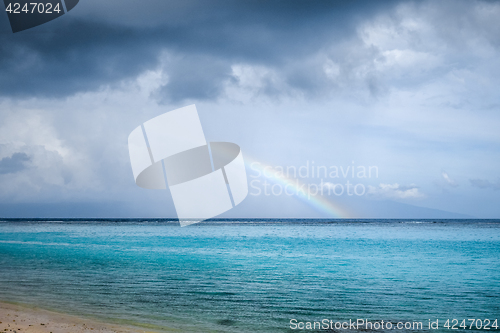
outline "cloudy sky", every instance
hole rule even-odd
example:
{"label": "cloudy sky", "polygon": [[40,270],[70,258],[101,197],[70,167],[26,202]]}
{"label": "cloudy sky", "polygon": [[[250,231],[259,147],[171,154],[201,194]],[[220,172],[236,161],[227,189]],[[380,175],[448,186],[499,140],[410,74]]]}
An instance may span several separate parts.
{"label": "cloudy sky", "polygon": [[244,202],[223,216],[344,217],[461,217],[500,218],[500,1],[340,1],[124,0],[82,0],[70,13],[48,23],[13,35],[6,13],[0,16],[0,216],[176,217],[169,191],[144,190],[135,185],[128,156],[127,137],[136,126],[160,114],[192,103],[197,106],[207,140],[239,143],[248,165],[249,182],[257,180],[249,191],[255,194],[267,178],[249,166],[298,167],[309,165],[343,168],[377,166],[378,177],[299,177],[302,184],[322,184],[322,188],[344,183],[362,184],[364,195],[324,194],[322,200],[333,207],[330,212],[299,196],[250,194]]}

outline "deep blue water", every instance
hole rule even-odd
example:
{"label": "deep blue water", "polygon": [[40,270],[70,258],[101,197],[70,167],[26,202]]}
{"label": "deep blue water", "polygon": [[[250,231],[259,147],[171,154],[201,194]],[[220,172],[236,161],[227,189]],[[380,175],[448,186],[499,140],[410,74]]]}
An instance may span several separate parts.
{"label": "deep blue water", "polygon": [[53,221],[8,220],[0,222],[0,300],[25,303],[59,311],[118,322],[144,323],[154,328],[176,327],[199,332],[288,332],[291,319],[306,321],[362,319],[400,321],[414,320],[423,322],[425,329],[429,319],[476,318],[500,319],[500,220],[265,220],[215,221],[182,228],[170,221],[145,220]]}

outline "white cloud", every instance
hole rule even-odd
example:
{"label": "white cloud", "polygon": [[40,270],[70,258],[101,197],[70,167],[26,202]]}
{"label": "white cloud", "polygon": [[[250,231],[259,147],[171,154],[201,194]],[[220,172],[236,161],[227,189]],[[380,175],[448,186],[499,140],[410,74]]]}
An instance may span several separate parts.
{"label": "white cloud", "polygon": [[458,183],[449,176],[447,172],[443,171],[442,173],[442,177],[444,180],[446,185],[453,187],[458,187],[459,185]]}
{"label": "white cloud", "polygon": [[423,198],[424,194],[420,192],[418,187],[414,184],[407,186],[402,186],[397,183],[391,184],[387,184],[381,183],[378,187],[368,186],[367,194],[372,196],[385,198],[398,199],[410,199]]}
{"label": "white cloud", "polygon": [[4,105],[4,110],[0,115],[0,144],[7,144],[13,147],[20,147],[26,145],[34,145],[43,146],[45,150],[56,152],[62,156],[66,156],[69,152],[61,140],[55,133],[51,113],[47,114],[44,110],[19,107],[15,107],[15,111]]}
{"label": "white cloud", "polygon": [[280,94],[287,90],[286,84],[275,69],[265,66],[239,63],[231,66],[231,75],[234,80],[226,80],[224,95],[228,100],[238,102],[248,102],[253,100],[271,95]]}
{"label": "white cloud", "polygon": [[12,157],[27,156],[21,161],[18,157],[17,169],[6,166],[4,172],[0,172],[0,200],[5,202],[88,201],[112,198],[117,201],[126,196],[124,189],[135,185],[130,170],[127,146],[127,138],[130,131],[143,122],[161,113],[164,109],[150,99],[149,94],[159,80],[157,73],[148,73],[132,82],[125,82],[117,87],[107,88],[97,92],[84,93],[62,100],[36,98],[25,100],[0,99],[0,160],[12,163]]}

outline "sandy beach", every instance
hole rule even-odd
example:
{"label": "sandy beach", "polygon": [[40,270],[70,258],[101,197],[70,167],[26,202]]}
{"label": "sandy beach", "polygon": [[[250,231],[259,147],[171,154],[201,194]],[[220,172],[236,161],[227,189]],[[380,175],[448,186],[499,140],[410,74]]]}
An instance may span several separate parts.
{"label": "sandy beach", "polygon": [[14,304],[0,302],[0,332],[20,332],[43,333],[66,333],[70,332],[74,333],[87,332],[116,333],[132,333],[157,332],[133,327],[110,324],[70,315],[53,312],[37,308],[32,308]]}

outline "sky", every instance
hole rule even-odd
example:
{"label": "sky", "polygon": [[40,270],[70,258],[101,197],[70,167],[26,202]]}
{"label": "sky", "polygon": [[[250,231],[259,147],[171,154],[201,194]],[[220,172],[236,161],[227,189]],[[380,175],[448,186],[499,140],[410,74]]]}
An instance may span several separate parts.
{"label": "sky", "polygon": [[[145,190],[135,185],[128,154],[127,137],[134,128],[157,115],[195,103],[208,141],[235,142],[241,147],[247,166],[249,194],[245,201],[220,217],[431,218],[452,217],[500,218],[500,18],[500,1],[318,1],[142,0],[82,0],[71,12],[41,26],[13,34],[6,13],[0,15],[0,217],[176,217],[169,191]],[[301,187],[309,190],[289,195],[279,191]],[[311,174],[321,166],[328,174]],[[372,175],[361,173],[371,167]]]}

